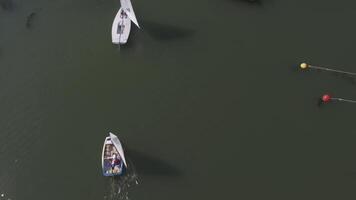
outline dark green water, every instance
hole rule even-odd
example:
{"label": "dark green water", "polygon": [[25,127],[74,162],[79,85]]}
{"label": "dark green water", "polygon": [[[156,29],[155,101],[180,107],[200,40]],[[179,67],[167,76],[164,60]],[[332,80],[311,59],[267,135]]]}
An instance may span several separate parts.
{"label": "dark green water", "polygon": [[[338,103],[317,107],[317,97],[326,92],[342,98],[356,99],[355,84],[351,79],[324,72],[300,72],[297,67],[301,61],[355,72],[356,32],[354,21],[356,14],[356,2],[344,0],[337,1],[305,0],[261,0],[261,4],[250,4],[243,1],[224,0],[194,1],[132,0],[142,30],[134,29],[126,46],[119,49],[111,43],[111,24],[119,5],[119,1],[100,0],[76,1],[13,0],[12,9],[0,9],[0,192],[6,195],[0,199],[24,200],[41,199],[111,199],[112,180],[101,176],[100,156],[104,137],[111,131],[119,135],[127,150],[127,157],[135,166],[139,181],[138,185],[125,190],[133,200],[194,199],[297,199],[355,199],[356,176],[354,115],[356,108],[354,104]],[[26,19],[32,12],[36,12],[28,29]]]}

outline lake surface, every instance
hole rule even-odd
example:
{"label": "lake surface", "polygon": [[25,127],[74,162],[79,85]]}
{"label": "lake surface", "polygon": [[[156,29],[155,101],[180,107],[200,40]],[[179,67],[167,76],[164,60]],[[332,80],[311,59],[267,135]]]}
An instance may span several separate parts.
{"label": "lake surface", "polygon": [[[0,199],[27,200],[130,199],[134,200],[231,199],[279,199],[284,200],[299,199],[355,199],[356,173],[355,147],[356,134],[355,125],[356,104],[334,103],[318,107],[317,100],[324,93],[348,99],[356,99],[355,79],[326,72],[311,71],[303,72],[297,68],[301,62],[355,72],[356,32],[356,2],[344,0],[337,1],[307,0],[261,0],[259,4],[236,0],[187,0],[175,1],[153,0],[132,0],[133,6],[142,30],[133,29],[128,44],[119,48],[111,43],[111,24],[119,7],[119,1],[105,0],[52,1],[36,0],[0,0],[4,4],[0,9],[0,190],[5,196]],[[127,157],[134,168],[131,181],[123,187],[119,180],[103,177],[101,173],[101,152],[103,142],[109,131],[116,133],[124,143]]]}

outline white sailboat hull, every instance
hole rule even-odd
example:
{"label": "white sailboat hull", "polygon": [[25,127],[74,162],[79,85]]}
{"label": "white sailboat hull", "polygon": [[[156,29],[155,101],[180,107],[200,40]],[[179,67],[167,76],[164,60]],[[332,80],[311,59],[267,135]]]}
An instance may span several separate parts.
{"label": "white sailboat hull", "polygon": [[120,0],[121,8],[125,10],[124,11],[128,12],[129,17],[134,24],[138,27],[140,28],[140,27],[137,21],[132,5],[130,0]]}
{"label": "white sailboat hull", "polygon": [[112,42],[115,44],[123,44],[127,43],[129,37],[131,26],[131,21],[129,17],[126,13],[123,8],[120,8],[117,14],[116,15],[112,25]]}
{"label": "white sailboat hull", "polygon": [[[117,176],[122,175],[127,167],[127,165],[125,157],[123,148],[120,141],[119,140],[116,135],[115,135],[111,133],[108,135],[110,136],[105,138],[103,147],[102,152],[102,171],[104,176]],[[114,153],[118,159],[113,159]]]}

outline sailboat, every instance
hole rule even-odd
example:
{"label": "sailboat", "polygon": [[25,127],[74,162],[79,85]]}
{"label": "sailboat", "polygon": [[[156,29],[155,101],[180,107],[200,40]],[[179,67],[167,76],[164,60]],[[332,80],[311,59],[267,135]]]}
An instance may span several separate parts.
{"label": "sailboat", "polygon": [[127,41],[129,37],[131,26],[131,20],[139,29],[140,27],[138,23],[131,3],[130,0],[120,0],[121,7],[117,13],[113,22],[112,27],[112,42],[115,44],[125,44]]}
{"label": "sailboat", "polygon": [[104,176],[115,176],[122,175],[126,169],[127,168],[127,164],[125,158],[124,151],[120,141],[117,136],[110,132],[108,137],[105,138],[103,147],[102,152],[102,171]]}

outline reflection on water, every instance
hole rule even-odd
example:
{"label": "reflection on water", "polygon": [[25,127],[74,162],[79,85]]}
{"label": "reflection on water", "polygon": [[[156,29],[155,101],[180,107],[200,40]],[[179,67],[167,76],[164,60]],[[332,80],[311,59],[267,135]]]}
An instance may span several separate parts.
{"label": "reflection on water", "polygon": [[106,194],[104,195],[104,199],[107,200],[125,200],[129,199],[129,189],[136,185],[138,185],[139,181],[138,180],[138,176],[136,172],[135,168],[133,164],[129,159],[128,162],[128,168],[126,172],[123,176],[108,177]]}

